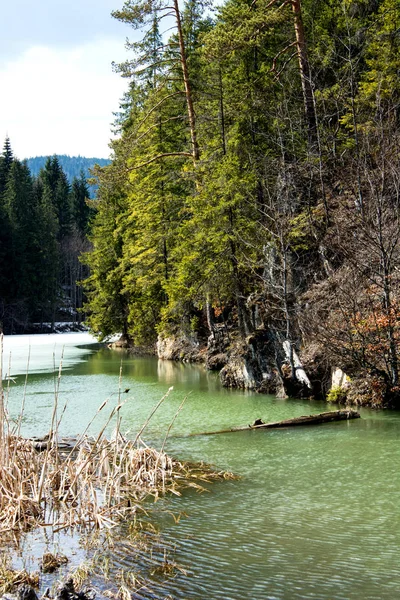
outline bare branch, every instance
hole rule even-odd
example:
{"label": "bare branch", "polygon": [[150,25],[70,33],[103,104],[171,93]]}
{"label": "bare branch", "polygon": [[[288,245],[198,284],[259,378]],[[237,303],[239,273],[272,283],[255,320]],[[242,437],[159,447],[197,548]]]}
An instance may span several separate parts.
{"label": "bare branch", "polygon": [[177,156],[181,156],[193,158],[193,154],[188,152],[172,152],[170,153],[164,153],[156,156],[151,159],[133,167],[128,168],[127,171],[132,171],[140,168],[150,164],[159,160],[166,157]]}
{"label": "bare branch", "polygon": [[169,123],[170,121],[179,120],[183,120],[185,117],[181,115],[175,117],[171,117],[162,121],[160,121],[152,125],[143,133],[137,138],[133,141],[136,143],[140,141],[142,139],[153,129],[165,124]]}
{"label": "bare branch", "polygon": [[150,115],[161,105],[168,99],[175,96],[180,95],[185,95],[185,91],[179,91],[169,94],[161,99],[156,105],[151,108],[139,124],[137,128],[137,132],[139,130],[141,126],[145,123]]}
{"label": "bare branch", "polygon": [[276,72],[276,63],[279,57],[286,52],[291,48],[295,46],[296,46],[297,43],[298,42],[294,41],[279,52],[274,57],[271,69],[272,72]]}

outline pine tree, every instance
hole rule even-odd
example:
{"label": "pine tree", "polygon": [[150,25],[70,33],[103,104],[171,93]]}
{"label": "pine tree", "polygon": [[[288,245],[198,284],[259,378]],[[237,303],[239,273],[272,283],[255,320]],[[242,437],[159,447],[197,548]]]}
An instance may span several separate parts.
{"label": "pine tree", "polygon": [[52,191],[48,183],[38,180],[36,184],[40,189],[37,202],[37,212],[39,224],[37,235],[38,253],[39,255],[36,264],[36,273],[38,284],[35,311],[35,317],[40,323],[47,322],[54,323],[56,308],[59,301],[59,295],[60,247],[57,240],[59,231],[59,225],[57,216],[53,201],[53,196]]}
{"label": "pine tree", "polygon": [[[136,78],[144,77],[151,82],[151,75],[158,76],[156,86],[153,82],[152,105],[148,106],[148,115],[143,115],[142,124],[147,125],[147,117],[153,112],[154,108],[160,106],[166,101],[173,97],[183,96],[185,100],[187,120],[191,143],[190,148],[180,149],[166,154],[168,156],[182,156],[191,157],[195,163],[199,158],[199,151],[193,95],[188,65],[188,61],[182,21],[182,15],[177,0],[170,6],[167,1],[162,2],[156,7],[151,3],[141,0],[126,0],[122,9],[112,13],[115,18],[131,25],[133,29],[145,31],[143,38],[139,41],[129,45],[137,57],[120,66],[120,70]],[[162,42],[159,31],[159,24],[164,17],[172,14],[174,18],[176,30],[176,40],[171,38],[166,44]],[[169,73],[173,73],[175,82],[179,80],[179,85],[169,86]],[[150,161],[157,160],[166,153],[150,157]]]}

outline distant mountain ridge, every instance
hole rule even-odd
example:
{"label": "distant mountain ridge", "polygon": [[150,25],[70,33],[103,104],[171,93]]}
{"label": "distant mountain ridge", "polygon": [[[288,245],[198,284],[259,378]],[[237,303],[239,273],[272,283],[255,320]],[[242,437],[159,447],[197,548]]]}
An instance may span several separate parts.
{"label": "distant mountain ridge", "polygon": [[[82,170],[86,178],[90,177],[90,169],[95,165],[105,166],[110,163],[110,159],[99,158],[93,157],[89,158],[80,156],[75,156],[61,155],[55,154],[61,167],[66,175],[69,182],[72,183],[74,177],[80,178]],[[40,156],[36,157],[27,158],[26,161],[32,175],[36,177],[44,166],[49,156]]]}

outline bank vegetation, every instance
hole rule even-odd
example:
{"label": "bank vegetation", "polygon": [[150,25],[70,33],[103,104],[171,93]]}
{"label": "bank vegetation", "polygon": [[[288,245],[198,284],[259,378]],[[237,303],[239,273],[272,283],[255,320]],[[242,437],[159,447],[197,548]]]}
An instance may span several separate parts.
{"label": "bank vegetation", "polygon": [[[127,80],[127,90],[116,125],[121,137],[112,143],[113,163],[96,172],[99,184],[96,215],[91,235],[93,250],[85,256],[92,273],[86,282],[88,324],[102,338],[119,331],[131,345],[180,342],[174,356],[189,357],[203,344],[208,366],[223,367],[223,384],[283,393],[325,395],[330,389],[332,372],[339,368],[347,374],[348,388],[361,378],[365,389],[355,384],[351,402],[398,407],[399,375],[399,196],[400,186],[399,121],[399,4],[393,0],[268,0],[262,1],[228,0],[214,10],[200,0],[172,3],[128,0],[113,16],[131,26],[134,32],[126,63],[115,66]],[[296,376],[302,363],[311,385]]]}

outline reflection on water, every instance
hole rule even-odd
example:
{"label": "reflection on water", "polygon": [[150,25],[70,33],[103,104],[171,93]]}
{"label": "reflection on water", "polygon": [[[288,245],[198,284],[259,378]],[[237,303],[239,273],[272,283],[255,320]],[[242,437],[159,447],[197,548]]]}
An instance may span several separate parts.
{"label": "reflection on water", "polygon": [[186,364],[179,362],[158,359],[157,364],[157,377],[160,382],[164,382],[169,385],[176,385],[178,382],[183,383],[189,380],[194,385],[201,382],[201,371],[198,366]]}
{"label": "reflection on water", "polygon": [[28,372],[33,373],[58,371],[61,361],[64,369],[77,362],[92,352],[97,345],[95,339],[89,333],[45,334],[4,336],[3,357],[3,372],[14,377],[18,375],[24,375]]}
{"label": "reflection on water", "polygon": [[[119,400],[119,373],[122,359],[122,370],[121,397],[127,401],[122,409],[123,429],[134,435],[158,401],[172,384],[175,389],[152,419],[143,438],[159,445],[182,399],[187,396],[186,404],[174,425],[167,450],[180,458],[206,461],[241,475],[243,479],[214,485],[209,493],[200,495],[190,491],[182,497],[163,499],[160,505],[168,511],[159,519],[166,541],[176,545],[176,559],[186,570],[164,584],[155,577],[149,586],[156,594],[141,597],[196,599],[354,599],[393,599],[399,597],[400,567],[399,563],[400,525],[397,515],[400,492],[398,469],[400,461],[400,414],[362,410],[362,419],[307,428],[243,432],[212,436],[187,437],[188,433],[220,429],[247,424],[258,418],[269,421],[326,410],[325,403],[291,400],[283,401],[269,396],[225,390],[220,387],[218,376],[199,366],[191,366],[149,358],[135,357],[103,349],[99,351],[75,348],[71,352],[68,367],[62,376],[59,398],[60,406],[67,405],[61,432],[72,435],[82,430],[106,397],[111,409]],[[42,371],[29,374],[26,414],[22,425],[27,434],[47,432],[54,395],[54,376],[49,365],[40,364]],[[9,402],[11,413],[16,415],[23,393],[23,377],[10,388]],[[126,568],[134,560],[116,548],[116,561]],[[101,412],[94,427],[99,429],[109,414]],[[186,515],[176,524],[170,513]]]}

